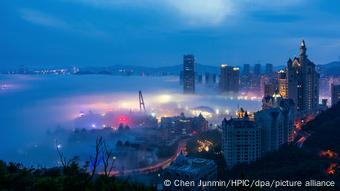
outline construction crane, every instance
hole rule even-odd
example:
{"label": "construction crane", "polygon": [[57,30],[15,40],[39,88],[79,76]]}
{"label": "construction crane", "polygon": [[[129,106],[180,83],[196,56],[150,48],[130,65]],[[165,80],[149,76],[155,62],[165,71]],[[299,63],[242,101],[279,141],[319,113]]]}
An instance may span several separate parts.
{"label": "construction crane", "polygon": [[145,112],[146,112],[145,105],[142,93],[143,92],[139,91],[139,100],[140,112],[144,111]]}

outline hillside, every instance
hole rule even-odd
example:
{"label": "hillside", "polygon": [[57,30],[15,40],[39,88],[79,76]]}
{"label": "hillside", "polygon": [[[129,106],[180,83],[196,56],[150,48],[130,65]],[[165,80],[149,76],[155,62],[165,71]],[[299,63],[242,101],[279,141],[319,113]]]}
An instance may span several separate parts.
{"label": "hillside", "polygon": [[[336,188],[328,188],[323,190],[340,190],[340,167],[339,169],[340,160],[337,153],[340,153],[340,125],[340,103],[337,106],[329,109],[322,113],[313,120],[304,126],[303,129],[311,133],[311,135],[304,144],[302,148],[299,148],[294,145],[284,146],[278,151],[270,153],[261,159],[248,165],[240,165],[233,168],[229,173],[229,178],[235,178],[242,177],[258,179],[273,179],[278,180],[282,179],[295,180],[309,180],[313,179],[318,180],[334,180],[336,183]],[[305,188],[304,190],[309,190],[309,188]],[[316,190],[314,189],[310,188],[310,190]]]}

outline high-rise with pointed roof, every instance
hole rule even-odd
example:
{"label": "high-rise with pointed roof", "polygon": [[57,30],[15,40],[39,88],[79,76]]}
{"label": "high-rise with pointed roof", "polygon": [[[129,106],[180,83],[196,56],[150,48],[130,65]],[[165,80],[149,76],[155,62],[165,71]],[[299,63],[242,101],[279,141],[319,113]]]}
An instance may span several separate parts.
{"label": "high-rise with pointed roof", "polygon": [[300,48],[300,53],[299,57],[295,57],[293,60],[289,59],[287,64],[288,94],[288,98],[289,98],[295,101],[297,111],[302,115],[306,115],[311,114],[317,111],[318,104],[319,100],[319,75],[316,71],[314,63],[308,59],[306,52],[307,50],[304,40],[301,41]]}

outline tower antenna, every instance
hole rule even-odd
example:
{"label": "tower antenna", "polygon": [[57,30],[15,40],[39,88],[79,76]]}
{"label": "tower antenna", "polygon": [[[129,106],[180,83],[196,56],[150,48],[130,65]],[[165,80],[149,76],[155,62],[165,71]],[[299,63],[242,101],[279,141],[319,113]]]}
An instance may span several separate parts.
{"label": "tower antenna", "polygon": [[145,112],[146,112],[145,105],[142,93],[143,92],[139,91],[139,100],[140,112],[144,111]]}

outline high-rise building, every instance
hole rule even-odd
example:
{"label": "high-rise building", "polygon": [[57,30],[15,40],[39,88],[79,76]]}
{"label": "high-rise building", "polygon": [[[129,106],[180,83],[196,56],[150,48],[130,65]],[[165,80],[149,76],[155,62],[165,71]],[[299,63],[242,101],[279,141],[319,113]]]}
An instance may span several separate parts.
{"label": "high-rise building", "polygon": [[222,144],[224,156],[228,168],[230,168],[237,164],[242,163],[248,163],[257,160],[261,155],[261,133],[260,129],[256,126],[255,122],[249,119],[247,113],[241,118],[233,118],[229,120],[224,119],[222,123]]}
{"label": "high-rise building", "polygon": [[225,65],[226,64],[222,64],[221,67],[221,73],[220,78],[219,85],[221,92],[237,93],[239,91],[240,77],[239,68]]}
{"label": "high-rise building", "polygon": [[255,64],[254,68],[254,72],[253,72],[255,76],[256,74],[258,77],[261,73],[261,64]]}
{"label": "high-rise building", "polygon": [[263,84],[261,84],[261,64],[255,64],[253,72],[251,76],[250,77],[250,89],[252,92],[256,92],[258,94],[262,94],[263,90]]}
{"label": "high-rise building", "polygon": [[179,82],[180,80],[180,85],[183,85],[183,71],[180,71],[179,78],[180,78]]}
{"label": "high-rise building", "polygon": [[250,73],[250,65],[248,64],[244,64],[243,69],[243,73],[241,74],[245,75],[249,75]]}
{"label": "high-rise building", "polygon": [[249,64],[244,64],[242,74],[240,77],[240,85],[242,89],[246,90],[250,89],[251,85],[251,81],[250,66]]}
{"label": "high-rise building", "polygon": [[340,85],[336,85],[332,84],[331,87],[331,98],[332,106],[337,104],[339,102],[340,98]]}
{"label": "high-rise building", "polygon": [[183,89],[184,93],[191,93],[191,94],[195,93],[195,66],[195,60],[194,56],[189,54],[190,55],[184,55],[183,60]]}
{"label": "high-rise building", "polygon": [[283,115],[280,110],[279,108],[267,108],[269,109],[262,110],[255,113],[255,118],[256,124],[260,127],[262,132],[261,136],[262,136],[261,142],[262,150],[261,148],[262,153],[265,153],[276,150],[283,144],[289,140],[284,140],[284,120]]}
{"label": "high-rise building", "polygon": [[213,74],[212,77],[213,84],[216,84],[217,82],[217,75],[215,74]]}
{"label": "high-rise building", "polygon": [[269,75],[273,73],[273,64],[267,63],[266,66],[265,72],[268,76]]}
{"label": "high-rise building", "polygon": [[293,100],[283,99],[277,90],[272,96],[268,96],[263,99],[263,109],[255,113],[255,121],[257,125],[261,130],[261,138],[262,154],[272,151],[276,150],[282,145],[288,142],[293,142],[294,118],[294,105],[292,101]]}
{"label": "high-rise building", "polygon": [[268,82],[264,82],[264,97],[273,95],[275,91],[275,84],[273,83]]}
{"label": "high-rise building", "polygon": [[203,75],[201,74],[200,73],[197,77],[198,84],[202,84],[203,82]]}
{"label": "high-rise building", "polygon": [[307,58],[306,50],[307,50],[306,46],[304,41],[302,41],[300,47],[300,54],[298,58],[296,56],[293,60],[289,59],[287,65],[288,91],[288,98],[293,99],[296,104],[297,110],[301,116],[314,113],[317,111],[319,103],[319,75],[316,71],[314,63]]}
{"label": "high-rise building", "polygon": [[278,90],[280,95],[284,98],[288,98],[288,89],[287,74],[285,70],[280,70],[278,73]]}
{"label": "high-rise building", "polygon": [[277,79],[275,78],[271,75],[261,75],[260,78],[260,87],[261,93],[265,96],[269,96],[273,95],[275,91],[278,87]]}

